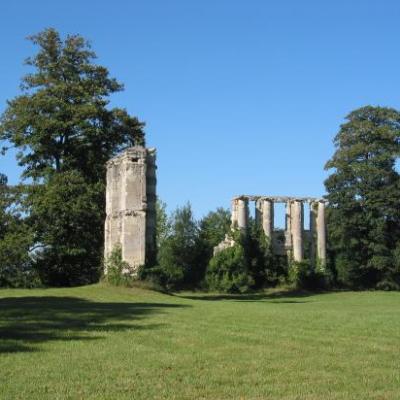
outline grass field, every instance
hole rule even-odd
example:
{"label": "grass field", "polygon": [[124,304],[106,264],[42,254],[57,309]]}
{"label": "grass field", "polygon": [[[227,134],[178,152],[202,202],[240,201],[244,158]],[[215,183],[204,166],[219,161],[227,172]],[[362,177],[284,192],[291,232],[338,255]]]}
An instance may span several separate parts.
{"label": "grass field", "polygon": [[351,292],[313,295],[297,295],[275,292],[237,297],[185,293],[173,296],[139,289],[113,288],[97,285],[80,288],[35,290],[0,290],[0,399],[296,399],[400,399],[400,293],[370,292],[357,293]]}

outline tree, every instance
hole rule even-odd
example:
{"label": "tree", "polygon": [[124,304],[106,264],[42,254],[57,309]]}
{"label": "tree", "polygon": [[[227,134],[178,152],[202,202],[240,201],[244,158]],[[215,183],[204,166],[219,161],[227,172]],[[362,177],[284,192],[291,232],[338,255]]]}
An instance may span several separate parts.
{"label": "tree", "polygon": [[4,174],[0,173],[0,238],[3,237],[6,231],[8,222],[7,208],[9,207],[10,200],[9,189],[7,184],[8,182],[7,178]]}
{"label": "tree", "polygon": [[157,197],[156,206],[156,241],[157,251],[161,248],[165,240],[167,239],[171,232],[171,222],[168,217],[166,209],[167,205],[161,200]]}
{"label": "tree", "polygon": [[326,169],[333,171],[325,183],[329,199],[328,222],[329,241],[334,259],[339,283],[353,287],[399,287],[399,275],[396,271],[395,254],[400,242],[400,210],[398,203],[400,196],[400,179],[395,167],[400,152],[400,113],[394,109],[368,106],[355,110],[347,116],[347,122],[341,128],[334,140],[336,151],[326,165]]}
{"label": "tree", "polygon": [[190,203],[184,206],[176,209],[171,218],[171,233],[164,241],[162,246],[160,247],[158,256],[159,266],[165,278],[164,286],[171,288],[179,288],[185,286],[195,286],[199,279],[198,274],[198,225],[194,218]]}
{"label": "tree", "polygon": [[260,288],[267,285],[275,285],[278,281],[278,274],[280,272],[280,264],[276,262],[273,255],[272,246],[270,239],[266,237],[262,227],[254,218],[250,218],[249,221],[247,234],[241,239],[245,250],[245,254],[249,268],[249,273],[254,284],[254,288]]}
{"label": "tree", "polygon": [[212,211],[207,214],[200,222],[199,226],[200,230],[200,236],[207,246],[208,250],[211,256],[214,247],[218,245],[225,237],[230,231],[231,219],[230,211],[219,206],[216,211]]}
{"label": "tree", "polygon": [[103,198],[102,184],[88,184],[78,171],[72,171],[55,174],[47,181],[46,185],[35,185],[30,187],[28,201],[32,200],[29,219],[34,227],[39,227],[40,231],[36,232],[37,248],[35,260],[39,267],[39,273],[43,283],[50,285],[61,286],[89,284],[98,280],[101,272],[100,252],[103,244],[103,235],[94,234],[93,226],[100,228],[104,222],[101,211],[98,207]]}
{"label": "tree", "polygon": [[199,282],[204,279],[207,266],[213,255],[214,247],[220,243],[231,230],[231,217],[229,211],[221,207],[214,211],[209,212],[206,216],[205,215],[199,223],[199,234],[197,242],[197,252],[198,256],[197,269]]}
{"label": "tree", "polygon": [[[121,90],[123,86],[110,76],[106,68],[94,63],[95,55],[86,41],[80,35],[68,35],[64,41],[55,29],[48,29],[29,38],[40,50],[25,63],[34,69],[22,79],[22,94],[9,102],[0,122],[0,139],[19,149],[18,160],[23,169],[22,178],[33,182],[24,199],[25,211],[29,216],[35,235],[35,243],[42,247],[37,259],[38,267],[49,285],[70,285],[96,281],[102,256],[103,226],[105,215],[105,162],[123,148],[137,144],[144,144],[143,124],[122,109],[108,107],[110,95]],[[47,203],[51,204],[50,208],[45,207]]]}
{"label": "tree", "polygon": [[177,208],[170,218],[166,218],[165,208],[165,204],[160,203],[157,210],[163,214],[157,216],[157,228],[162,230],[157,232],[158,242],[157,266],[144,266],[139,271],[139,278],[149,280],[168,289],[179,289],[185,287],[193,287],[197,286],[200,280],[199,267],[199,234],[198,223],[195,221],[191,207],[189,203],[181,208]]}
{"label": "tree", "polygon": [[16,204],[16,199],[18,196],[19,188],[13,188],[8,185],[6,176],[0,173],[0,287],[27,287],[37,285],[37,277],[32,268],[32,261],[29,253],[32,243],[32,234],[25,220],[21,215]]}

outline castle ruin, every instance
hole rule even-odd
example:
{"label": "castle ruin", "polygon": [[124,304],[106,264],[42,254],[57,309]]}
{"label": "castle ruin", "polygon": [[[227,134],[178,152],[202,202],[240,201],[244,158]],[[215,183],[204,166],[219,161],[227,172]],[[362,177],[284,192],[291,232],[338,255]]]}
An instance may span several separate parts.
{"label": "castle ruin", "polygon": [[[237,228],[243,232],[247,231],[249,218],[249,201],[255,202],[255,212],[256,222],[261,225],[265,235],[270,241],[274,254],[279,255],[287,255],[288,259],[299,262],[303,260],[306,254],[311,261],[318,262],[321,267],[325,266],[326,262],[326,246],[325,199],[306,197],[266,196],[241,195],[232,199],[231,213],[232,229]],[[274,203],[283,203],[286,205],[285,220],[285,230],[274,229]],[[227,235],[224,241],[219,244],[214,250],[214,255],[225,248],[233,246],[234,240]],[[310,229],[304,229],[304,203],[310,204]]]}
{"label": "castle ruin", "polygon": [[155,254],[156,248],[155,238],[156,230],[156,149],[148,149],[141,146],[129,148],[107,162],[106,166],[107,170],[105,237],[104,253],[106,260],[115,248],[120,247],[122,252],[122,259],[129,264],[129,273],[135,274],[139,266],[151,261]]}
{"label": "castle ruin", "polygon": [[[136,146],[127,149],[107,162],[106,216],[105,225],[105,258],[107,259],[115,248],[120,247],[122,252],[122,259],[129,264],[129,273],[136,274],[138,267],[153,262],[156,252],[156,149],[148,149],[141,146]],[[238,229],[245,233],[249,224],[249,202],[254,202],[256,222],[261,226],[265,235],[269,239],[274,254],[285,256],[290,260],[299,262],[306,258],[310,259],[314,263],[324,267],[326,263],[326,249],[325,200],[320,198],[301,197],[242,195],[232,198],[231,217],[231,223],[232,229]],[[285,221],[285,229],[274,229],[274,203],[282,203],[286,204]],[[231,236],[227,235],[224,241],[214,248],[214,254],[235,244]],[[310,229],[304,229],[304,202],[310,205]]]}

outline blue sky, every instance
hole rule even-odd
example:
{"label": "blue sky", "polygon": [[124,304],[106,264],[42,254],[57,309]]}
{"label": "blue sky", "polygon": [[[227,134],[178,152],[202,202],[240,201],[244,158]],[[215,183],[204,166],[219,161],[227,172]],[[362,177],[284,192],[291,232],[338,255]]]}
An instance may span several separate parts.
{"label": "blue sky", "polygon": [[[334,151],[332,140],[344,118],[351,110],[367,104],[400,108],[399,74],[400,2],[385,0],[286,1],[184,0],[133,1],[123,0],[15,1],[2,0],[0,7],[0,81],[0,113],[5,109],[6,101],[19,93],[20,78],[28,71],[22,61],[36,50],[24,37],[48,27],[56,27],[62,34],[79,33],[90,40],[98,56],[98,62],[109,68],[111,75],[125,84],[125,91],[112,97],[112,105],[123,107],[146,122],[147,142],[158,149],[158,193],[171,209],[190,201],[198,217],[219,206],[229,207],[231,196],[238,194],[304,195],[319,196],[324,194],[323,182],[327,175],[322,167]],[[0,159],[0,171],[6,173],[13,184],[20,174],[12,153]]]}

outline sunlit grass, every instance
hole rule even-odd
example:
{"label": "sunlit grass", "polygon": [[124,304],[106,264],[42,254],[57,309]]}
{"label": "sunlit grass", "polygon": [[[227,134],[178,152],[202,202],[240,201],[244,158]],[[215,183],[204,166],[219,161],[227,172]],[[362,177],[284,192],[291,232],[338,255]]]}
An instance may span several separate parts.
{"label": "sunlit grass", "polygon": [[185,293],[173,296],[139,289],[112,288],[97,285],[70,289],[22,290],[0,290],[0,399],[267,399],[400,399],[400,293],[370,292],[350,292],[313,295],[272,292],[245,296],[225,296]]}

